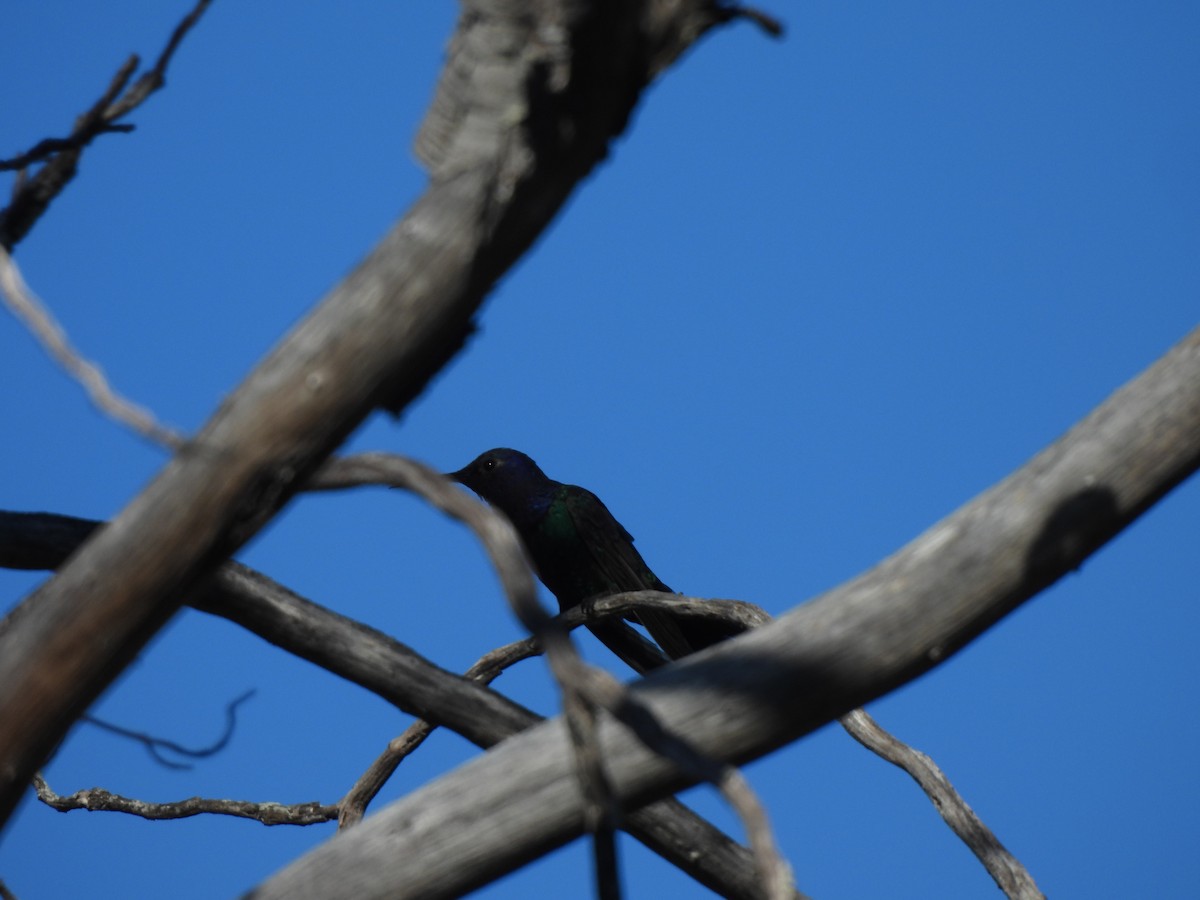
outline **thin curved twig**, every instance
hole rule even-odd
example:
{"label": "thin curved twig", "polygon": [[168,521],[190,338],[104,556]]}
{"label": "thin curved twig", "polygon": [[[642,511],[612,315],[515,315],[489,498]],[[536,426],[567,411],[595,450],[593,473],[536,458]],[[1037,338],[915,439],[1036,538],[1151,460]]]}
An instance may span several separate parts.
{"label": "thin curved twig", "polygon": [[73,347],[64,329],[56,320],[46,304],[28,287],[8,252],[0,245],[0,294],[13,314],[23,323],[49,356],[75,381],[83,387],[92,403],[107,417],[131,429],[143,437],[174,451],[183,446],[185,439],[180,433],[160,424],[149,410],[129,400],[113,389],[101,368]]}
{"label": "thin curved twig", "polygon": [[[288,652],[365,688],[412,715],[432,719],[482,748],[489,748],[544,719],[480,685],[443,671],[397,641],[305,599],[256,571],[231,561],[188,600],[194,608],[224,618]],[[747,900],[760,897],[753,858],[748,850],[675,799],[665,799],[628,814],[624,828],[649,848],[719,895]],[[0,511],[0,566],[22,570],[55,569],[104,523],[48,513],[19,513]],[[481,674],[500,671],[513,659],[541,651],[530,637],[486,654],[478,664]],[[564,616],[573,628],[585,620],[579,610]],[[806,900],[798,891],[793,900]]]}
{"label": "thin curved twig", "polygon": [[[929,756],[903,742],[885,730],[864,710],[858,709],[841,718],[840,723],[853,738],[865,747],[910,774],[929,798],[945,822],[976,856],[1006,895],[1014,900],[1037,900],[1043,896],[1030,873],[1003,845],[956,790],[942,771]],[[758,627],[771,621],[770,615],[757,606],[739,601],[698,600],[646,591],[611,595],[586,604],[593,612],[624,613],[641,607],[666,608],[679,614],[731,620],[748,628]]]}
{"label": "thin curved twig", "polygon": [[0,631],[0,719],[23,722],[21,730],[0,729],[0,820],[7,821],[30,778],[80,713],[101,693],[177,609],[183,596],[267,523],[334,449],[376,408],[400,413],[463,346],[484,296],[543,231],[581,181],[609,155],[612,140],[625,131],[644,88],[721,19],[712,0],[649,5],[552,3],[520,4],[468,1],[418,141],[418,154],[430,172],[428,188],[355,269],[283,338],[216,410],[196,437],[204,452],[178,454],[116,517],[51,578],[22,601],[19,615]]}
{"label": "thin curved twig", "polygon": [[245,692],[227,704],[225,712],[226,720],[225,728],[221,736],[208,746],[200,748],[188,748],[168,739],[161,738],[112,723],[90,714],[84,714],[81,719],[101,729],[143,744],[154,760],[165,767],[172,769],[184,770],[192,768],[191,764],[168,759],[162,752],[166,751],[181,756],[193,759],[207,758],[218,753],[226,747],[233,736],[236,726],[236,711],[239,706],[251,698],[256,692],[252,689]]}
{"label": "thin curved twig", "polygon": [[1007,850],[995,835],[978,817],[928,755],[900,741],[885,731],[865,710],[857,709],[839,720],[847,732],[863,746],[907,772],[928,796],[945,822],[979,859],[1004,893],[1012,900],[1044,900],[1044,896],[1025,867]]}
{"label": "thin curved twig", "polygon": [[568,674],[579,692],[593,706],[603,709],[633,732],[646,747],[672,762],[694,779],[709,782],[715,786],[742,822],[758,867],[764,895],[769,900],[779,900],[793,896],[794,887],[790,868],[778,851],[764,807],[736,767],[709,758],[695,748],[689,741],[665,728],[651,710],[642,703],[609,673],[596,667],[588,666],[580,661],[576,670]]}
{"label": "thin curved twig", "polygon": [[[698,777],[712,782],[743,821],[762,876],[767,897],[792,897],[791,872],[776,850],[764,809],[739,773],[731,766],[709,761],[682,739],[663,730],[648,709],[637,703],[620,683],[606,673],[584,663],[568,637],[570,628],[562,618],[549,615],[538,603],[529,568],[515,531],[504,517],[455,488],[449,480],[418,463],[388,454],[368,454],[329,461],[312,480],[313,487],[323,490],[363,483],[363,478],[387,479],[386,483],[411,488],[434,505],[473,528],[493,560],[514,612],[542,647],[563,695],[563,705],[585,799],[584,819],[588,830],[594,835],[597,870],[602,896],[616,896],[615,832],[621,817],[597,751],[595,709],[603,709],[633,731],[645,744]],[[678,602],[675,595],[654,596],[656,592],[638,592],[620,599],[636,606]],[[515,539],[525,581],[514,579],[511,541]],[[689,608],[689,613],[702,614],[716,611]],[[474,509],[462,506],[465,499]]]}
{"label": "thin curved twig", "polygon": [[[166,69],[182,41],[212,1],[200,0],[176,27],[153,67],[125,90],[139,63],[139,56],[131,55],[119,68],[100,98],[84,113],[78,117],[70,135],[64,138],[47,138],[12,159],[0,161],[0,170],[17,170],[19,174],[10,204],[0,212],[0,291],[12,311],[48,353],[86,391],[93,404],[108,417],[134,430],[140,435],[173,451],[185,444],[185,437],[158,422],[150,411],[127,399],[112,388],[100,367],[72,347],[66,333],[43,302],[27,287],[9,253],[30,230],[56,197],[74,177],[82,151],[100,134],[132,132],[134,125],[116,121],[141,105],[149,96],[164,85]],[[26,167],[41,162],[46,163],[31,177],[25,177]]]}
{"label": "thin curved twig", "polygon": [[[340,831],[360,822],[367,807],[405,758],[413,753],[438,726],[424,720],[418,720],[410,725],[403,733],[390,741],[386,749],[359,778],[338,804],[338,826]],[[483,656],[464,673],[464,677],[488,685],[513,664],[542,653],[535,639],[527,638],[493,650]]]}
{"label": "thin curved twig", "polygon": [[[789,869],[777,853],[765,811],[735,767],[718,765],[702,757],[685,742],[663,731],[649,711],[634,705],[622,686],[607,676],[569,659],[559,661],[560,684],[568,680],[578,694],[604,709],[636,733],[643,742],[701,778],[715,784],[741,818],[769,888],[769,896],[788,896],[793,891]],[[1033,878],[999,843],[930,760],[886,732],[861,710],[843,718],[842,723],[860,743],[910,772],[933,801],[949,826],[963,839],[1007,893],[1012,885],[1033,886]],[[564,632],[588,621],[647,608],[663,609],[682,615],[733,621],[748,629],[768,623],[772,618],[758,606],[740,601],[703,600],[651,591],[635,591],[596,598],[557,617],[556,626]],[[359,820],[366,805],[407,754],[416,749],[432,729],[424,723],[417,723],[395,740],[342,802],[362,805],[348,817],[344,807],[343,826]],[[379,482],[381,472],[389,469],[389,455],[372,453],[363,457],[334,460],[314,480],[316,489],[329,489]],[[531,642],[519,642],[496,651],[500,657],[517,661],[534,652]],[[938,777],[927,777],[908,767],[921,757]],[[1037,897],[1039,893],[1017,892],[1012,897]],[[580,748],[588,744],[585,735],[575,735]],[[593,811],[604,800],[593,796]],[[865,722],[871,722],[871,741]],[[599,762],[589,759],[587,764],[597,766]],[[519,646],[521,654],[509,655]]]}
{"label": "thin curved twig", "polygon": [[120,812],[154,820],[186,818],[203,814],[215,814],[251,819],[266,825],[310,825],[336,819],[338,807],[315,802],[287,805],[271,802],[255,802],[194,797],[179,801],[160,803],[152,803],[122,796],[100,788],[79,791],[67,796],[56,794],[39,773],[33,780],[36,794],[41,802],[61,812],[66,812],[79,809]]}
{"label": "thin curved twig", "polygon": [[[483,545],[499,577],[505,597],[517,617],[544,649],[551,669],[563,693],[562,707],[572,739],[579,780],[584,798],[584,820],[594,839],[598,883],[604,900],[617,897],[615,836],[620,814],[597,752],[595,708],[575,680],[576,666],[583,664],[569,637],[569,630],[540,605],[532,570],[515,529],[503,515],[466,495],[439,472],[414,460],[394,454],[372,453],[327,461],[309,481],[309,489],[331,489],[369,483],[381,483],[413,491],[436,508],[469,527]],[[386,769],[386,760],[379,771]]]}

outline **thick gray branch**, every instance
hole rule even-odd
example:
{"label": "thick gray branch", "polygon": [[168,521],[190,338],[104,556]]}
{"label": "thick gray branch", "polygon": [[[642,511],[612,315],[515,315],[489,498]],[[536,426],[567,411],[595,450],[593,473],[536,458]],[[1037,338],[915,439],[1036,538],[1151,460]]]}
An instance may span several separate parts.
{"label": "thick gray branch", "polygon": [[[301,597],[257,571],[229,561],[192,593],[189,605],[234,622],[284,650],[370,690],[405,711],[454,731],[484,749],[542,721],[541,717],[479,683],[447,672],[387,635]],[[703,884],[725,897],[755,899],[758,895],[757,872],[749,851],[675,800],[663,800],[625,817],[624,830]],[[60,565],[101,523],[62,515],[0,512],[0,566],[19,569],[53,569]],[[356,468],[353,459],[335,461],[327,471],[344,474]],[[500,673],[485,666],[485,681]],[[573,626],[583,622],[582,614],[571,617]],[[614,601],[614,609],[627,608]]]}
{"label": "thick gray branch", "polygon": [[[871,570],[768,625],[657,672],[632,689],[661,719],[710,757],[739,762],[763,755],[862,705],[936,665],[1023,602],[1071,570],[1200,465],[1200,329],[1033,460]],[[555,719],[526,732],[375,815],[355,829],[301,857],[252,893],[257,900],[337,896],[443,898],[463,893],[580,834],[581,823],[578,790],[562,722]],[[610,724],[601,730],[607,772],[626,805],[634,806],[682,788],[687,781],[665,760],[653,754],[627,732]]]}
{"label": "thick gray branch", "polygon": [[258,530],[374,407],[401,410],[460,347],[470,331],[470,318],[493,283],[535,239],[576,185],[605,154],[649,79],[723,15],[713,2],[601,2],[464,0],[463,12],[420,148],[433,176],[427,192],[347,279],[277,346],[141,494],[0,625],[0,780],[0,823],[6,820],[32,775],[74,720],[174,613],[185,591]]}

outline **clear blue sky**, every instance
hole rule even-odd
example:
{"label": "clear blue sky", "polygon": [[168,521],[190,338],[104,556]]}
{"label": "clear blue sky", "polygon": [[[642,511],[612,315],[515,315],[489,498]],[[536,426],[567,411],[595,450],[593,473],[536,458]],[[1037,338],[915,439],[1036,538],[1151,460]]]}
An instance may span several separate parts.
{"label": "clear blue sky", "polygon": [[[401,451],[449,469],[496,444],[524,448],[553,476],[592,487],[631,531],[658,574],[678,591],[751,600],[778,614],[851,577],[1017,467],[1197,325],[1200,293],[1200,6],[1192,2],[774,4],[789,33],[776,43],[744,24],[713,35],[648,93],[625,138],[481,311],[481,332],[400,423],[377,416],[353,438],[353,448]],[[453,4],[222,3],[183,45],[163,91],[133,117],[137,133],[107,137],[87,153],[80,176],[17,251],[27,278],[119,388],[179,428],[196,429],[264,351],[364,254],[424,184],[410,150],[453,23]],[[887,728],[929,753],[1052,897],[1196,896],[1197,760],[1199,485],[1189,481],[1092,560],[938,669],[870,708]],[[85,726],[74,730],[46,771],[61,793],[97,785],[152,801],[201,796],[332,803],[407,719],[385,704],[223,622],[187,610],[97,704],[104,717],[201,745],[218,733],[226,701],[256,687],[231,748],[187,773],[162,771],[139,748]],[[519,634],[481,554],[464,530],[398,492],[362,491],[297,500],[240,558],[317,601],[387,631],[453,670]],[[997,890],[908,779],[831,727],[747,769],[766,800],[801,889],[821,898],[995,898]],[[331,827],[286,830],[222,818],[152,823],[117,815],[53,812],[27,801],[0,844],[0,875],[22,899],[234,896],[333,832]],[[8,315],[0,315],[2,506],[104,518],[115,514],[164,462],[161,454],[98,415]],[[2,156],[66,130],[131,50],[153,58],[188,2],[39,2],[6,9]],[[488,898],[585,895],[589,857],[579,842],[482,892]],[[630,898],[707,894],[632,841],[624,843]],[[478,752],[443,733],[402,766],[386,795],[393,799]],[[555,703],[540,661],[505,675],[497,686],[544,713]],[[42,576],[0,571],[3,605],[15,604]],[[723,808],[703,789],[688,798],[735,830]],[[590,658],[622,671],[598,644],[587,643]]]}

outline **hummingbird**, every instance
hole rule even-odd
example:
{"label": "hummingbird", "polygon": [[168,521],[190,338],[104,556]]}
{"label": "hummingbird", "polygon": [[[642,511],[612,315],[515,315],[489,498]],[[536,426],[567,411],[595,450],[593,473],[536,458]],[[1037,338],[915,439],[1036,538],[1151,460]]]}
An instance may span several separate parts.
{"label": "hummingbird", "polygon": [[[528,455],[514,449],[498,448],[486,451],[463,468],[446,476],[469,488],[509,518],[518,533],[541,581],[557,599],[561,610],[567,610],[591,598],[625,591],[648,590],[672,592],[653,572],[635,548],[633,538],[595,494],[584,488],[550,479]],[[660,610],[641,610],[634,615],[670,659],[677,659],[739,633],[743,628],[733,623],[674,615]],[[593,622],[587,626],[609,648],[641,674],[663,663],[660,656],[637,646],[642,637],[618,621]]]}

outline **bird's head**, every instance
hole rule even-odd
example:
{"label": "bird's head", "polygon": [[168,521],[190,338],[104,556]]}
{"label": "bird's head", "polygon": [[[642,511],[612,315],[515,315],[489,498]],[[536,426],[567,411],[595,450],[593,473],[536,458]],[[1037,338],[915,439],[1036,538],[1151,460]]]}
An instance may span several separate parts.
{"label": "bird's head", "polygon": [[557,484],[547,477],[529,456],[519,451],[507,448],[496,448],[483,453],[462,469],[446,474],[450,478],[468,487],[486,501],[504,512],[515,521],[524,517],[532,506],[541,506],[550,499]]}

